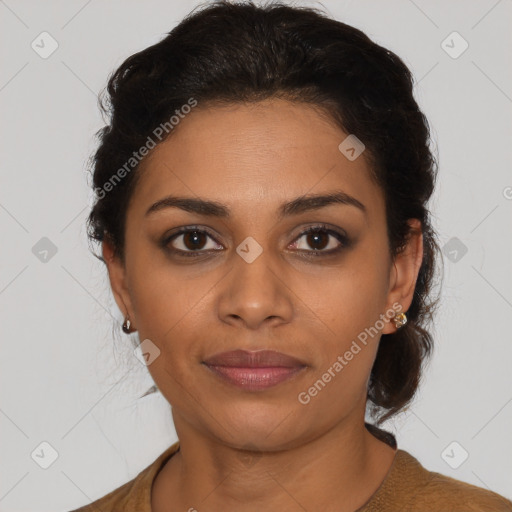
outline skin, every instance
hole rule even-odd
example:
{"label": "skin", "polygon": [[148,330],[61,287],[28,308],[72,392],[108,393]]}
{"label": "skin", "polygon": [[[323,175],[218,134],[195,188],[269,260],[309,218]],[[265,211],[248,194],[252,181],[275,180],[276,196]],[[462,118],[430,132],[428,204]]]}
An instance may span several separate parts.
{"label": "skin", "polygon": [[[411,219],[411,235],[404,251],[393,260],[389,253],[383,193],[373,180],[364,154],[351,162],[337,149],[347,134],[313,106],[273,99],[247,105],[198,107],[185,117],[169,138],[154,149],[141,164],[140,179],[127,210],[125,263],[115,256],[111,244],[102,243],[114,297],[123,314],[128,314],[141,340],[150,339],[162,352],[147,368],[171,407],[181,450],[168,461],[154,482],[151,505],[156,512],[194,509],[216,511],[297,510],[350,512],[363,505],[381,484],[394,459],[395,451],[372,435],[363,427],[367,384],[381,334],[397,330],[387,316],[383,329],[307,404],[299,403],[298,394],[309,389],[363,331],[371,326],[397,302],[405,312],[410,306],[422,256],[422,239],[419,221]],[[263,391],[251,392],[227,384],[200,363],[213,354],[238,348],[278,350],[303,360],[308,366],[289,380]],[[277,213],[281,204],[306,194],[329,193],[340,190],[362,202],[367,212],[347,204],[333,204],[280,219]],[[198,241],[204,255],[190,258],[170,254],[158,243],[173,230],[189,226],[208,227],[216,239],[205,236]],[[218,218],[168,207],[145,216],[150,205],[171,194],[215,201],[230,207],[230,217]],[[315,249],[326,251],[341,244],[334,236],[325,235],[317,244],[302,231],[320,222],[346,232],[351,242],[335,256],[310,256]],[[264,251],[250,264],[235,249],[250,235]],[[167,246],[191,252],[194,246],[180,235]]]}

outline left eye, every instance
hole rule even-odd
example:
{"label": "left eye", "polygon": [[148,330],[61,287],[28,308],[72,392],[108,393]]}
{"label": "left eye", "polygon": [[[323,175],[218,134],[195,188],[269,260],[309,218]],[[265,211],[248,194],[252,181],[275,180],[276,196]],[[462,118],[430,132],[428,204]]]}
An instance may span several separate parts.
{"label": "left eye", "polygon": [[[307,252],[333,252],[345,245],[345,238],[342,234],[335,231],[320,227],[314,227],[307,230],[299,236],[293,244],[293,248],[306,251]],[[303,243],[300,242],[301,239],[304,239]],[[309,246],[312,250],[308,249]]]}

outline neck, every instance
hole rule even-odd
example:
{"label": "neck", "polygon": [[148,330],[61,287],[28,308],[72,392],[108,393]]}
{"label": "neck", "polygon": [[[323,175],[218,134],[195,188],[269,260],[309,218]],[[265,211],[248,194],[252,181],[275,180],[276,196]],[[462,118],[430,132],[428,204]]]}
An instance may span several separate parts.
{"label": "neck", "polygon": [[214,512],[235,509],[241,512],[281,508],[285,510],[335,510],[339,512],[352,512],[367,502],[383,481],[392,463],[396,450],[378,439],[364,428],[364,416],[357,421],[343,421],[320,437],[275,451],[255,451],[243,450],[204,436],[173,410],[173,416],[180,443],[180,449],[166,464],[155,479],[152,492],[152,511],[161,512],[180,510],[207,509]]}

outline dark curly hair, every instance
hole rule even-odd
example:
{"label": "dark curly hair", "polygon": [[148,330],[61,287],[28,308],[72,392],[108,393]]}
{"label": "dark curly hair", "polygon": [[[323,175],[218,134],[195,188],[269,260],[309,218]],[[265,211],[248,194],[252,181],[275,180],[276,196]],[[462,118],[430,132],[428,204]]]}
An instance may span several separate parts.
{"label": "dark curly hair", "polygon": [[[419,384],[422,368],[433,348],[432,336],[427,329],[435,304],[432,292],[438,248],[427,205],[434,188],[437,166],[430,148],[429,127],[413,96],[413,80],[409,69],[394,53],[374,43],[360,30],[330,18],[317,9],[274,3],[257,6],[250,2],[215,1],[198,7],[159,42],[127,58],[112,75],[100,105],[110,122],[98,132],[99,146],[92,160],[93,186],[96,192],[95,202],[87,221],[90,241],[102,242],[106,237],[124,262],[124,232],[127,205],[137,182],[137,162],[133,163],[133,153],[146,144],[156,127],[193,100],[201,104],[254,102],[277,97],[313,105],[332,119],[345,133],[354,134],[366,145],[365,156],[370,163],[374,178],[384,192],[390,253],[394,257],[404,246],[410,233],[408,219],[419,219],[422,224],[424,252],[412,303],[407,313],[408,323],[394,334],[382,335],[369,382],[367,404],[378,425],[405,407],[412,399]],[[125,168],[128,161],[132,161],[133,170]]]}

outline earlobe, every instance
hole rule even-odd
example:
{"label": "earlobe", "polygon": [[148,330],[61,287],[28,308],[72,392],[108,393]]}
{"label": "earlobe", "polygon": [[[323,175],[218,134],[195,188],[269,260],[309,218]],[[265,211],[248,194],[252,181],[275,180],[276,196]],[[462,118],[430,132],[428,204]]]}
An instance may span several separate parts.
{"label": "earlobe", "polygon": [[[406,313],[412,302],[419,272],[423,258],[423,238],[421,222],[417,219],[410,219],[408,223],[410,227],[410,231],[404,248],[397,254],[393,263],[395,278],[388,296],[388,307],[396,310],[395,316],[388,322],[383,330],[383,334],[389,334],[395,332],[399,328],[404,325],[406,321],[403,317],[398,317],[402,313]],[[399,304],[400,309],[396,308]]]}

